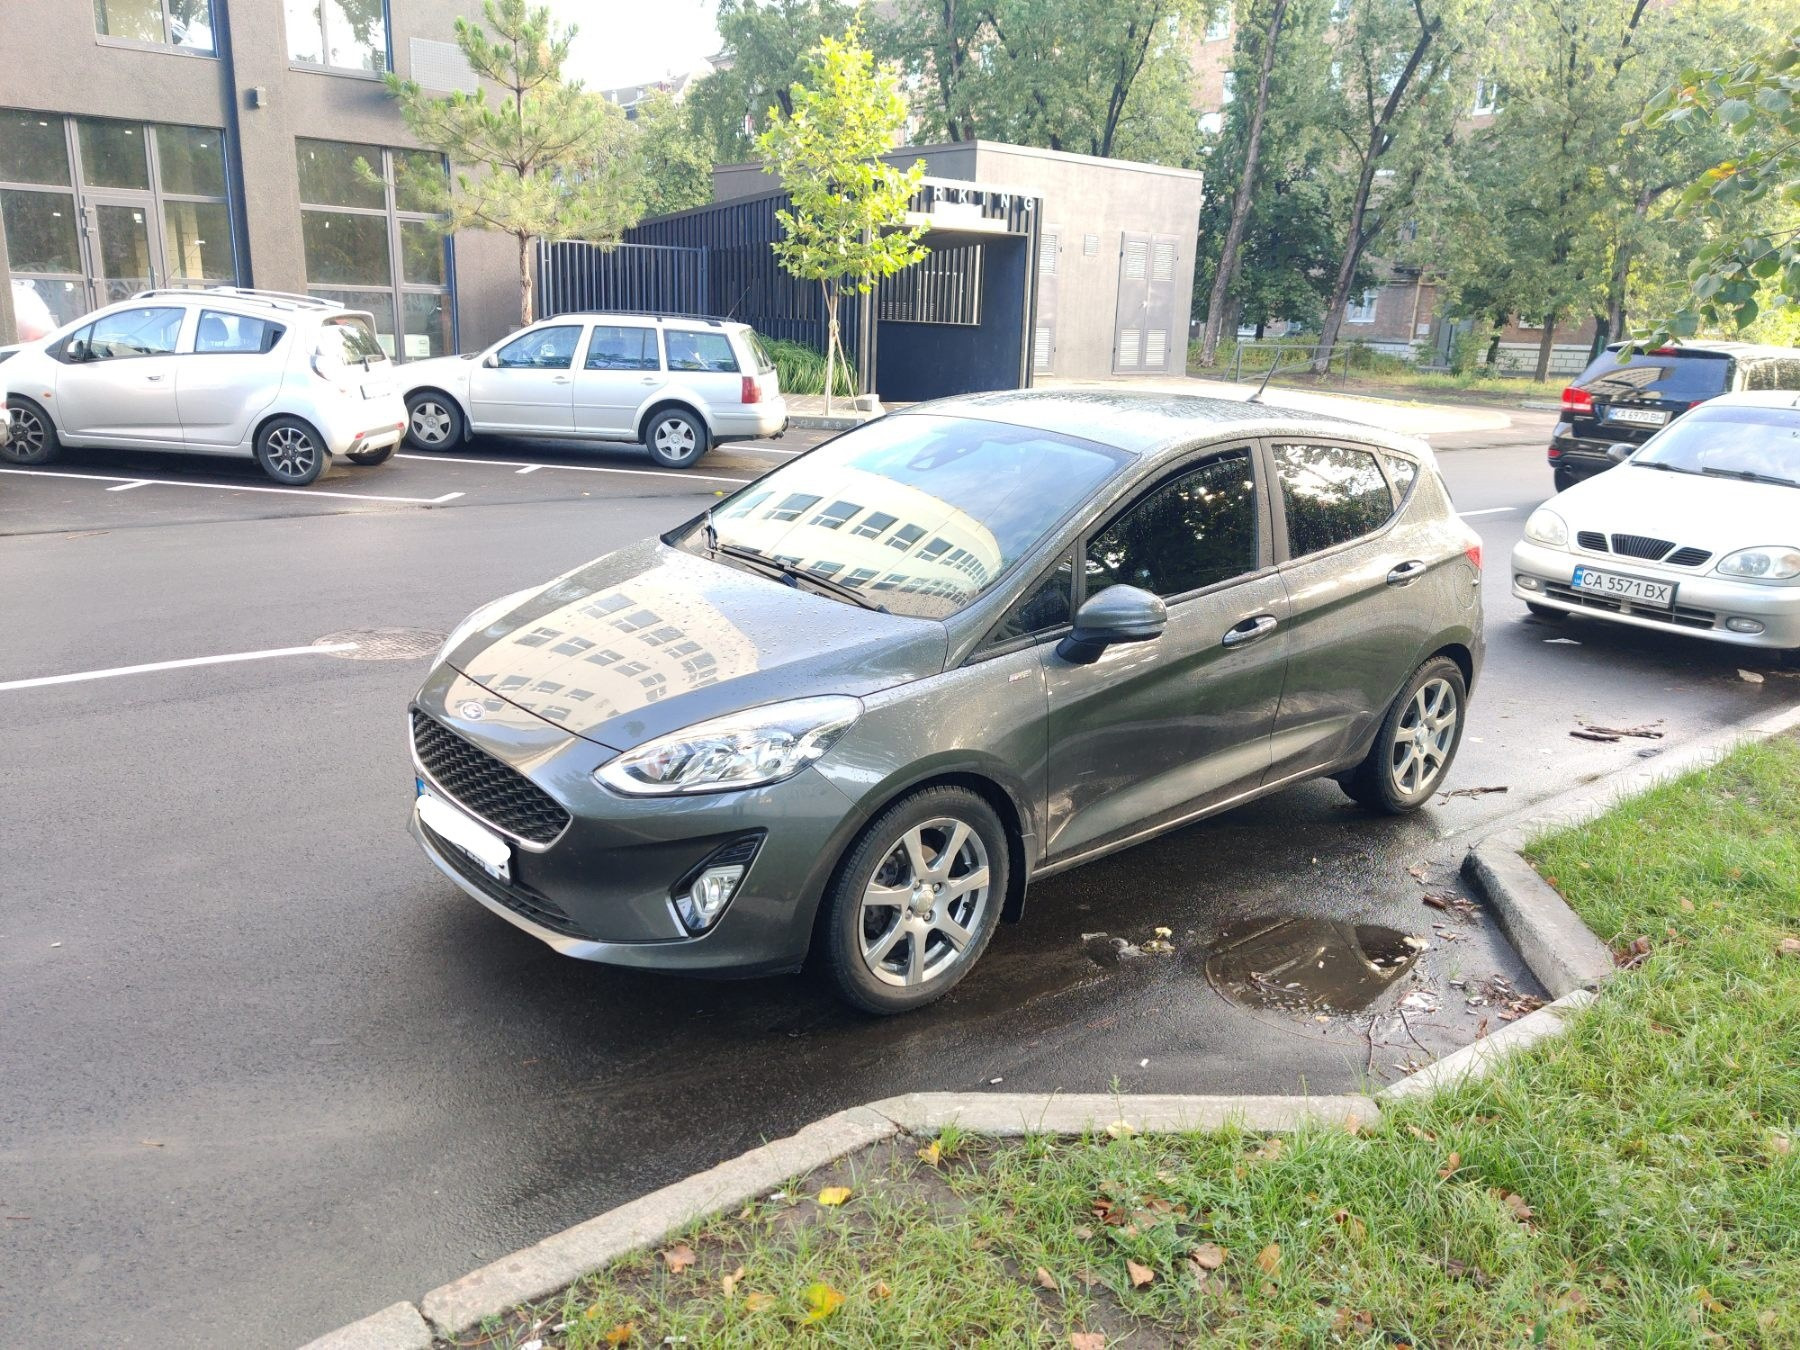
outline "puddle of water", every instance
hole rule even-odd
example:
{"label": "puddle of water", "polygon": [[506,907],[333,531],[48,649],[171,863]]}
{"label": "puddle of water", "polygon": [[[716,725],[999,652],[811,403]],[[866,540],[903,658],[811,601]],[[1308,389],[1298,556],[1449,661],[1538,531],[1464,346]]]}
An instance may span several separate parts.
{"label": "puddle of water", "polygon": [[1424,946],[1421,940],[1385,926],[1308,918],[1277,920],[1263,918],[1230,927],[1220,934],[1204,967],[1209,980],[1222,995],[1245,1006],[1311,1013],[1349,1013],[1367,1006],[1411,968]]}

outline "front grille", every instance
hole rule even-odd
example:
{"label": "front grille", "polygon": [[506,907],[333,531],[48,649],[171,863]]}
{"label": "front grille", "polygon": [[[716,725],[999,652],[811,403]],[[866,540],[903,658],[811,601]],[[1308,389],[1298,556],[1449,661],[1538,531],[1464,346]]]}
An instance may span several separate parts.
{"label": "front grille", "polygon": [[549,844],[569,825],[570,816],[556,801],[526,777],[417,709],[412,712],[413,741],[420,762],[434,783],[465,809],[506,833],[532,843]]}
{"label": "front grille", "polygon": [[1555,599],[1586,608],[1614,613],[1629,613],[1631,617],[1692,629],[1711,630],[1717,627],[1718,616],[1713,612],[1693,607],[1677,606],[1672,610],[1646,606],[1629,607],[1619,601],[1556,583],[1545,582],[1546,593]]}
{"label": "front grille", "polygon": [[1680,567],[1698,567],[1710,560],[1711,554],[1708,550],[1690,546],[1681,548],[1663,560],[1665,565]]}
{"label": "front grille", "polygon": [[552,901],[517,883],[505,883],[491,876],[460,849],[437,834],[421,821],[420,826],[429,837],[437,852],[460,877],[497,903],[535,924],[568,937],[591,940],[591,936]]}
{"label": "front grille", "polygon": [[1595,531],[1579,531],[1576,537],[1578,545],[1585,550],[1604,553],[1609,551],[1605,535]]}
{"label": "front grille", "polygon": [[1611,539],[1613,551],[1621,555],[1651,561],[1660,560],[1675,547],[1675,542],[1641,536],[1614,533]]}

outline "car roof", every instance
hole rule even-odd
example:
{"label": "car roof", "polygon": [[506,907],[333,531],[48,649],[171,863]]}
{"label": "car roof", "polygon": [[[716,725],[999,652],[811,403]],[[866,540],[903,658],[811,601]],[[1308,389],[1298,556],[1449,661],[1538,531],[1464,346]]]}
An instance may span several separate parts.
{"label": "car roof", "polygon": [[1002,422],[1078,437],[1150,459],[1217,436],[1332,436],[1373,443],[1418,454],[1430,452],[1420,441],[1368,425],[1309,411],[1200,395],[1097,388],[1093,389],[1007,391],[958,396],[912,405],[892,415],[931,414]]}
{"label": "car roof", "polygon": [[1722,408],[1743,407],[1752,407],[1800,410],[1800,391],[1790,390],[1759,390],[1728,393],[1706,400],[1693,410],[1695,413]]}
{"label": "car roof", "polygon": [[649,320],[656,323],[699,323],[722,329],[747,329],[749,325],[740,321],[705,314],[655,311],[582,311],[561,312],[554,315],[546,315],[537,320],[538,324],[567,320],[596,321],[617,319],[635,321]]}
{"label": "car roof", "polygon": [[[1657,348],[1643,354],[1672,355],[1725,356],[1740,359],[1780,358],[1800,358],[1800,348],[1786,347],[1731,340],[1696,340]],[[1616,354],[1631,344],[1621,342],[1608,344],[1606,351]]]}
{"label": "car roof", "polygon": [[231,287],[207,287],[203,288],[156,288],[138,292],[125,301],[118,302],[116,307],[129,307],[148,301],[203,304],[210,308],[230,309],[235,307],[251,313],[262,314],[278,312],[288,315],[304,313],[323,318],[351,315],[370,316],[368,311],[312,295]]}

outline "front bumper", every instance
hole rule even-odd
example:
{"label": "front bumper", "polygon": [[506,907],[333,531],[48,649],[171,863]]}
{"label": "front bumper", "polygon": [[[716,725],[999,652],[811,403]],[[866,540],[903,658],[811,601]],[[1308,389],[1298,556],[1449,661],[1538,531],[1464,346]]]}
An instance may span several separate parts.
{"label": "front bumper", "polygon": [[[1658,631],[1676,631],[1745,647],[1786,650],[1800,648],[1800,585],[1756,584],[1630,559],[1556,549],[1521,539],[1512,552],[1512,594],[1521,599],[1571,613]],[[1675,584],[1674,608],[1634,607],[1572,590],[1574,567],[1583,564],[1608,571]],[[1761,623],[1760,633],[1732,632],[1726,622],[1733,618]]]}
{"label": "front bumper", "polygon": [[[432,673],[416,702],[418,709],[549,793],[571,815],[567,827],[547,844],[513,839],[509,883],[496,880],[411,812],[411,832],[438,869],[487,908],[564,954],[581,959],[666,970],[747,975],[795,970],[806,958],[815,911],[837,857],[863,821],[849,797],[811,769],[769,788],[685,797],[629,799],[598,785],[590,774],[614,753],[509,705],[472,721],[457,710],[500,700],[445,665]],[[760,831],[763,836],[754,860],[720,919],[703,935],[689,935],[676,914],[672,897],[676,885],[722,846]],[[436,795],[483,820],[426,772],[414,749],[414,769]]]}

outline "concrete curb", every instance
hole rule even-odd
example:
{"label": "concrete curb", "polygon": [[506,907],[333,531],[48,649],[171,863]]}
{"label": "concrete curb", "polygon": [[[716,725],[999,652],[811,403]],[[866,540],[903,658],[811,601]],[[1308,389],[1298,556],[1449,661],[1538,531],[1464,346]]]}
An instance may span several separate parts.
{"label": "concrete curb", "polygon": [[1358,1128],[1379,1121],[1382,1106],[1480,1079],[1517,1051],[1560,1034],[1568,1017],[1595,1001],[1594,989],[1615,971],[1609,950],[1522,858],[1520,850],[1541,833],[1587,821],[1620,801],[1668,779],[1716,762],[1739,743],[1773,737],[1800,726],[1800,704],[1780,714],[1714,733],[1519,813],[1502,830],[1471,847],[1464,867],[1489,900],[1506,934],[1556,1001],[1374,1094],[1316,1097],[1175,1095],[914,1093],[850,1108],[522,1249],[425,1295],[417,1304],[400,1302],[312,1341],[301,1350],[430,1350],[436,1336],[456,1336],[525,1302],[546,1297],[621,1256],[652,1246],[690,1223],[733,1209],[793,1178],[898,1135],[930,1135],[951,1124],[970,1132],[1004,1138],[1033,1134],[1080,1135],[1122,1125],[1135,1133],[1171,1133],[1216,1129],[1231,1123],[1252,1131],[1291,1131],[1307,1124]]}

